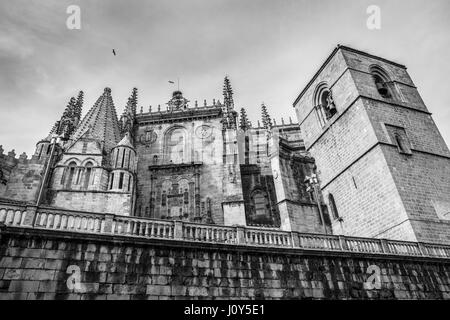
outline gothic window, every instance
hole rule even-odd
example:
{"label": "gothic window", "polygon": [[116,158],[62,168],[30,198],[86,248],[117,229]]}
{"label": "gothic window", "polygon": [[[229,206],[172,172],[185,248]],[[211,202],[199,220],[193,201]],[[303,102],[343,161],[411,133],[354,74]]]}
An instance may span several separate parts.
{"label": "gothic window", "polygon": [[75,173],[76,168],[76,164],[74,161],[69,163],[69,176],[67,182],[67,189],[70,189],[72,185],[73,177]]}
{"label": "gothic window", "polygon": [[60,184],[63,185],[64,185],[65,180],[67,172],[67,168],[64,168],[63,171],[61,178]]}
{"label": "gothic window", "polygon": [[384,98],[391,98],[392,96],[391,91],[389,87],[390,87],[391,82],[386,72],[381,68],[377,66],[371,66],[370,69],[370,73],[371,73],[374,84],[379,94]]}
{"label": "gothic window", "polygon": [[314,106],[317,117],[321,126],[325,126],[328,121],[337,113],[337,111],[332,95],[332,93],[327,84],[323,83],[317,87],[314,97]]}
{"label": "gothic window", "polygon": [[339,215],[338,212],[334,198],[333,194],[330,193],[328,196],[329,205],[334,219],[339,219]]}
{"label": "gothic window", "polygon": [[77,176],[75,184],[79,184],[80,182],[80,180],[82,172],[82,168],[78,168],[77,171]]}
{"label": "gothic window", "polygon": [[90,162],[88,162],[85,167],[86,167],[85,172],[84,183],[84,187],[83,187],[85,190],[88,189],[89,184],[91,176],[92,170],[92,163]]}
{"label": "gothic window", "polygon": [[158,157],[159,156],[155,155],[153,157],[153,164],[156,165],[158,164]]}
{"label": "gothic window", "polygon": [[164,143],[165,141],[165,156],[166,162],[171,163],[181,163],[186,162],[187,158],[185,145],[186,141],[185,135],[185,130],[182,128],[175,128],[166,133]]}
{"label": "gothic window", "polygon": [[128,181],[128,191],[130,191],[131,185],[131,176],[130,174]]}

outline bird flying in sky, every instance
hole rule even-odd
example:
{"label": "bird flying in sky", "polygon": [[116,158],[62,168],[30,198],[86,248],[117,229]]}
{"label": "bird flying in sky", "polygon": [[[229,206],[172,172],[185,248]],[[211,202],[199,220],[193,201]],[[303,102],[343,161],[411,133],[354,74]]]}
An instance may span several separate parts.
{"label": "bird flying in sky", "polygon": [[115,49],[114,48],[112,51],[114,55],[115,57],[116,55]]}

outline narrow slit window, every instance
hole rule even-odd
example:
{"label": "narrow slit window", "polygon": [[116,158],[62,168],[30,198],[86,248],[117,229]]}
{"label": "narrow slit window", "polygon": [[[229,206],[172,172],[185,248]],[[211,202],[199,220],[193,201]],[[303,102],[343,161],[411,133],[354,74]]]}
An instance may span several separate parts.
{"label": "narrow slit window", "polygon": [[121,168],[125,167],[124,166],[125,152],[125,150],[123,150],[122,153]]}
{"label": "narrow slit window", "polygon": [[122,189],[123,185],[124,174],[122,171],[119,176],[119,187],[117,188]]}

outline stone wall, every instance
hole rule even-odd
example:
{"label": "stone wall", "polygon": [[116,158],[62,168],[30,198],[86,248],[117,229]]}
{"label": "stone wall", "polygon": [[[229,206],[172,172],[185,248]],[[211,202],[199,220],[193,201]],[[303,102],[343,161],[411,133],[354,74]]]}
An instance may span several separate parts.
{"label": "stone wall", "polygon": [[[0,299],[215,299],[416,299],[450,299],[450,262],[445,259],[410,257],[365,255],[334,252],[306,251],[299,249],[262,248],[220,244],[190,243],[166,240],[140,240],[117,236],[95,235],[5,227],[0,228]],[[67,278],[78,276],[67,273],[68,268],[79,272],[81,289],[68,289]],[[369,278],[374,268],[380,270],[380,288]]]}
{"label": "stone wall", "polygon": [[59,191],[55,192],[51,205],[53,207],[58,208],[62,208],[87,212],[104,213],[108,213],[120,215],[129,216],[131,211],[132,201],[132,195],[126,192],[112,191],[107,192],[99,191],[74,191],[69,190],[65,191]]}
{"label": "stone wall", "polygon": [[27,162],[25,163],[19,163],[15,166],[11,172],[10,176],[3,194],[3,197],[6,198],[24,201],[28,202],[32,202],[36,201],[38,194],[41,182],[41,180],[45,170],[44,163],[35,162],[31,163]]}
{"label": "stone wall", "polygon": [[[224,172],[223,156],[224,152],[221,117],[216,114],[210,118],[167,120],[156,123],[152,119],[149,124],[142,119],[135,133],[137,138],[136,149],[138,155],[137,174],[137,195],[135,215],[140,216],[156,218],[176,216],[180,215],[178,209],[182,209],[182,216],[186,215],[191,220],[197,216],[206,216],[208,212],[208,203],[211,203],[212,220],[219,225],[224,223],[222,204],[224,197],[222,183]],[[162,204],[163,191],[169,192],[167,185],[173,185],[181,180],[191,187],[182,187],[189,190],[189,203],[172,205],[173,201]],[[182,158],[171,159],[172,153],[168,153],[167,146],[170,132],[177,129],[184,131],[183,139],[178,144]],[[171,160],[175,164],[201,163],[200,168],[175,166],[164,169],[163,165],[169,165]],[[202,128],[208,128],[204,137],[202,135]],[[195,200],[196,194],[196,186],[198,190],[198,200]],[[199,174],[199,180],[196,181],[197,169]],[[148,170],[151,165],[154,170]],[[177,141],[170,141],[171,144]]]}

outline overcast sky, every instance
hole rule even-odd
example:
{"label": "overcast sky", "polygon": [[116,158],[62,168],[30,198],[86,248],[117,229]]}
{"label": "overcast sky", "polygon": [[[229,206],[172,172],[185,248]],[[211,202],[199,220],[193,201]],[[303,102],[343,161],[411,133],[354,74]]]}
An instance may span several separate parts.
{"label": "overcast sky", "polygon": [[[213,98],[222,100],[223,76],[229,75],[235,94],[236,108],[246,107],[254,125],[259,118],[261,101],[267,105],[272,116],[279,121],[281,117],[296,117],[291,103],[338,43],[346,45],[405,64],[410,74],[447,143],[450,143],[450,97],[449,90],[450,61],[449,18],[450,0],[398,0],[392,1],[332,0],[328,1],[296,0],[193,0],[129,1],[0,0],[0,141],[6,152],[14,148],[18,154],[24,151],[31,154],[37,141],[46,136],[54,123],[61,115],[69,99],[82,89],[85,93],[84,114],[90,108],[106,86],[110,87],[117,111],[121,113],[132,88],[136,86],[139,90],[139,106],[165,105],[175,87],[167,82],[180,78],[180,88],[187,99],[211,102]],[[381,7],[381,30],[367,30],[367,7],[373,3]],[[71,3],[81,7],[81,30],[68,30],[66,9]],[[113,47],[118,55],[111,54]]]}

